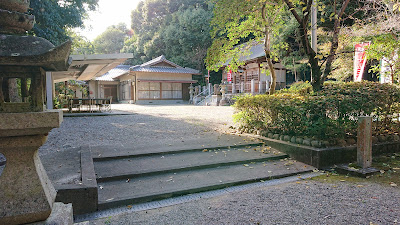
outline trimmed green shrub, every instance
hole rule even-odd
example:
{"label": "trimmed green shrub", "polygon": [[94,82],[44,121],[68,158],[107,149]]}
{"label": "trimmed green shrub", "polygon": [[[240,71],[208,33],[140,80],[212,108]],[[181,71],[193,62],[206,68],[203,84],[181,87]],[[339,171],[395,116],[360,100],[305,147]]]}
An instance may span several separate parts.
{"label": "trimmed green shrub", "polygon": [[[234,106],[237,110],[234,119],[243,127],[258,130],[265,130],[269,132],[282,134],[311,137],[319,139],[342,138],[349,136],[356,136],[357,132],[357,120],[359,116],[369,115],[373,116],[374,122],[373,127],[375,135],[389,132],[399,132],[400,128],[398,121],[398,117],[400,112],[400,89],[397,85],[375,83],[371,82],[343,83],[330,82],[325,84],[321,92],[305,94],[304,88],[298,88],[299,92],[293,91],[283,91],[273,95],[269,95],[245,96],[238,98]],[[395,117],[397,114],[397,121]]]}
{"label": "trimmed green shrub", "polygon": [[302,95],[306,95],[312,93],[313,91],[312,85],[307,81],[306,82],[301,81],[294,83],[290,85],[290,87],[286,89],[282,89],[276,92],[279,93],[296,93]]}

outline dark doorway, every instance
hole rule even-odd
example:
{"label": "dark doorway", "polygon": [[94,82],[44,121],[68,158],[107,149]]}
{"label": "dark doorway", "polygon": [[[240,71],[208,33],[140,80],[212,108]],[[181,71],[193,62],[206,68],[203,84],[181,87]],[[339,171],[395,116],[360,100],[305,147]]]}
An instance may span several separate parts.
{"label": "dark doorway", "polygon": [[189,88],[190,84],[188,83],[183,83],[182,86],[182,99],[186,101],[189,101],[190,99]]}
{"label": "dark doorway", "polygon": [[117,93],[118,93],[117,89],[117,85],[104,85],[104,97],[106,98],[110,98],[108,97],[112,96],[112,102],[118,102]]}

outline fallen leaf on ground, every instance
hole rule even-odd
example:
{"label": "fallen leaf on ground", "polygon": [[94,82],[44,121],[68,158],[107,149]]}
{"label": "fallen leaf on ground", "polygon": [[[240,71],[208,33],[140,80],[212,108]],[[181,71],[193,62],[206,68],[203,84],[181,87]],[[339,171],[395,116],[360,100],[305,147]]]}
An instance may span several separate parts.
{"label": "fallen leaf on ground", "polygon": [[395,187],[397,187],[397,184],[393,182],[390,182],[390,186]]}
{"label": "fallen leaf on ground", "polygon": [[243,166],[248,167],[250,165],[246,164],[243,164]]}

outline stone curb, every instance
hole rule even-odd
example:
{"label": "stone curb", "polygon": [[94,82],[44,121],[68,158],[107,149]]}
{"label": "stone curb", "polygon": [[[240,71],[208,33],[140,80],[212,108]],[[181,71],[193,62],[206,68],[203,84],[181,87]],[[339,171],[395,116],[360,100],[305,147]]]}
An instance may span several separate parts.
{"label": "stone curb", "polygon": [[[291,157],[299,161],[313,166],[319,169],[321,169],[333,166],[337,164],[353,162],[357,160],[357,146],[336,147],[320,148],[316,148],[312,147],[288,142],[269,138],[258,135],[248,134],[242,134],[240,135],[249,137],[256,138],[263,141],[268,145],[282,152],[287,154]],[[396,152],[400,152],[400,141],[396,142],[388,142],[373,144],[373,155],[378,155],[384,153]]]}
{"label": "stone curb", "polygon": [[83,214],[97,211],[98,199],[98,194],[97,183],[94,168],[93,159],[91,155],[90,147],[82,147],[81,156],[81,184],[73,184],[59,185],[55,186],[57,193],[56,198],[56,202],[71,203],[73,204],[73,208],[74,214]]}

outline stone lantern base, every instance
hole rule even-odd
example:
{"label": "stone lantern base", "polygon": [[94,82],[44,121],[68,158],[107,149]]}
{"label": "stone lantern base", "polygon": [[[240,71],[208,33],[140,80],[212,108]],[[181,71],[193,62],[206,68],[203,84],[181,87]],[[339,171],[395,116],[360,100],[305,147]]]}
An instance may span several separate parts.
{"label": "stone lantern base", "polygon": [[[47,135],[50,130],[54,128],[59,127],[62,121],[62,111],[52,111],[29,113],[0,113],[0,152],[6,157],[6,164],[2,174],[0,176],[0,224],[21,224],[45,221],[51,215],[56,192],[45,171],[38,155],[38,148],[43,145],[47,139]],[[63,207],[56,205],[58,210]],[[65,220],[72,222],[72,218]],[[70,214],[72,217],[72,210]]]}

